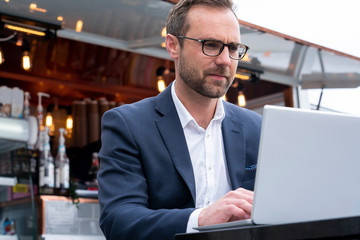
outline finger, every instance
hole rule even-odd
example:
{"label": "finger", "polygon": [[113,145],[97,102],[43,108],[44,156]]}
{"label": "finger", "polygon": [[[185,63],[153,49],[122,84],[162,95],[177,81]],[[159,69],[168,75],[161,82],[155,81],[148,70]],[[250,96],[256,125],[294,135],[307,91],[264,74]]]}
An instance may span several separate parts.
{"label": "finger", "polygon": [[248,190],[244,188],[238,188],[234,191],[237,192],[238,192],[242,194],[247,195],[254,196],[254,192],[250,190]]}
{"label": "finger", "polygon": [[251,215],[252,207],[253,205],[246,200],[244,199],[227,199],[224,207],[224,211],[228,217],[229,216],[233,215],[243,218],[245,214],[249,216]]}
{"label": "finger", "polygon": [[236,189],[238,190],[231,191],[223,198],[230,199],[243,199],[250,203],[251,205],[253,202],[253,193],[250,191],[246,191],[246,192]]}
{"label": "finger", "polygon": [[231,205],[233,206],[229,207],[229,213],[228,211],[229,216],[231,213],[231,216],[228,221],[241,220],[250,218],[251,214],[251,206],[242,206],[245,208],[239,208],[239,207],[235,205]]}

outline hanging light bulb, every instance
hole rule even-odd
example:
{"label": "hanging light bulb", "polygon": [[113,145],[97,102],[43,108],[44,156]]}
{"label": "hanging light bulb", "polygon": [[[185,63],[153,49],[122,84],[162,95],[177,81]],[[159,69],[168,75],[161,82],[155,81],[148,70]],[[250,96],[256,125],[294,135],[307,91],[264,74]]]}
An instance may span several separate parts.
{"label": "hanging light bulb", "polygon": [[48,112],[45,119],[45,124],[49,129],[49,135],[53,135],[55,131],[55,126],[52,115],[50,112]]}
{"label": "hanging light bulb", "polygon": [[5,61],[4,54],[0,45],[0,64],[1,64]]}
{"label": "hanging light bulb", "polygon": [[76,32],[81,32],[83,27],[83,21],[82,20],[78,20],[76,24]]}
{"label": "hanging light bulb", "polygon": [[244,96],[243,91],[240,90],[238,96],[238,105],[242,107],[245,107],[246,105],[245,94]]}
{"label": "hanging light bulb", "polygon": [[50,128],[52,126],[53,122],[53,118],[50,112],[48,112],[45,119],[45,125]]}
{"label": "hanging light bulb", "polygon": [[70,130],[71,129],[73,128],[73,119],[71,115],[68,115],[67,119],[66,120],[66,129]]}
{"label": "hanging light bulb", "polygon": [[68,115],[66,121],[66,129],[68,133],[67,136],[69,138],[71,138],[72,134],[73,124],[73,119],[71,115]]}
{"label": "hanging light bulb", "polygon": [[161,76],[158,77],[157,85],[158,91],[161,92],[166,88],[165,83]]}
{"label": "hanging light bulb", "polygon": [[167,34],[166,27],[164,27],[161,32],[161,35],[162,37],[166,37]]}
{"label": "hanging light bulb", "polygon": [[31,61],[29,53],[29,51],[24,51],[23,54],[22,61],[22,65],[23,69],[27,71],[31,69]]}
{"label": "hanging light bulb", "polygon": [[24,33],[20,32],[16,35],[19,36],[17,38],[16,45],[20,47],[23,45],[23,34]]}

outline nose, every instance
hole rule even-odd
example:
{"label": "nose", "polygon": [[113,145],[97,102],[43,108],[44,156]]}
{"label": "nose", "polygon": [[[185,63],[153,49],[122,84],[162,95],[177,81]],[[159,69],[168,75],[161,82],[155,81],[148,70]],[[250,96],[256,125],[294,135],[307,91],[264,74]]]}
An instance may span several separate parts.
{"label": "nose", "polygon": [[231,65],[232,61],[232,60],[229,55],[229,50],[227,46],[224,46],[224,48],[222,52],[216,57],[216,61],[215,61],[217,65],[222,65],[227,66]]}

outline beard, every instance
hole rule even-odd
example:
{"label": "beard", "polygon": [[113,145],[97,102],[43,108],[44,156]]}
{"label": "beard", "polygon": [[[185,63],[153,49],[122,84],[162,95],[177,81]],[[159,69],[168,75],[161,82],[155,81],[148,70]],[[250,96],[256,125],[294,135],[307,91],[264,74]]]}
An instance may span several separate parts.
{"label": "beard", "polygon": [[[204,70],[202,78],[199,70],[187,64],[187,61],[183,59],[183,54],[180,54],[179,65],[179,75],[185,84],[196,92],[205,97],[212,98],[219,98],[223,96],[228,90],[232,83],[234,79],[230,77],[230,72],[223,66],[219,65],[215,68],[209,69]],[[226,76],[226,81],[222,80],[207,79],[206,77],[210,74],[217,74],[221,75]]]}

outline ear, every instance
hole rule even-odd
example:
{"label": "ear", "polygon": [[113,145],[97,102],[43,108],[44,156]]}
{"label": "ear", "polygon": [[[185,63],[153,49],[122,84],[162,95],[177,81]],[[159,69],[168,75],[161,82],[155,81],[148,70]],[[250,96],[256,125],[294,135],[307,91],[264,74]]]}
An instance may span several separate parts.
{"label": "ear", "polygon": [[167,34],[166,39],[166,48],[171,58],[175,60],[176,59],[178,58],[180,49],[179,41],[178,41],[177,37],[174,36],[170,34]]}

